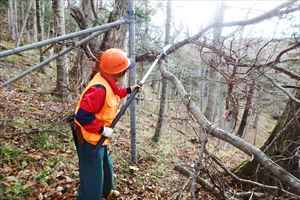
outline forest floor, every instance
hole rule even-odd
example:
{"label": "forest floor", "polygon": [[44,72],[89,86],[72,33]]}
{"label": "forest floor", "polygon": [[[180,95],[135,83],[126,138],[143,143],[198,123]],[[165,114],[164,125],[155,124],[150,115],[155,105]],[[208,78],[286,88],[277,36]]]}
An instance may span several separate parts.
{"label": "forest floor", "polygon": [[[79,179],[78,172],[77,156],[71,132],[65,119],[67,114],[73,111],[78,97],[71,95],[63,101],[52,94],[55,84],[55,70],[48,66],[46,74],[35,72],[29,75],[5,88],[0,90],[0,153],[1,157],[0,164],[0,199],[75,199]],[[190,184],[186,184],[189,179],[174,170],[174,165],[181,165],[192,168],[197,158],[200,144],[197,134],[193,132],[191,120],[183,120],[179,117],[188,117],[186,110],[180,103],[170,103],[165,127],[162,134],[161,142],[157,144],[153,143],[151,139],[155,131],[159,102],[156,96],[147,86],[143,91],[148,93],[147,98],[153,101],[145,101],[137,105],[138,165],[132,165],[130,159],[130,140],[128,111],[117,125],[111,147],[111,155],[114,161],[116,186],[121,193],[121,199],[127,200],[140,199],[190,199]],[[0,58],[0,79],[1,83],[38,61],[36,51],[28,51],[22,56],[16,55]],[[248,157],[240,151],[224,143],[219,144],[216,139],[210,138],[209,149],[222,160],[229,169],[236,166]],[[197,184],[196,189],[197,199],[216,199],[211,195],[203,190]],[[9,48],[13,45],[0,40],[1,44]],[[268,130],[261,130],[261,134],[265,139]],[[218,181],[225,182],[221,176]],[[213,167],[214,163],[205,167]],[[262,144],[262,139],[256,139]],[[221,148],[213,148],[217,146]]]}

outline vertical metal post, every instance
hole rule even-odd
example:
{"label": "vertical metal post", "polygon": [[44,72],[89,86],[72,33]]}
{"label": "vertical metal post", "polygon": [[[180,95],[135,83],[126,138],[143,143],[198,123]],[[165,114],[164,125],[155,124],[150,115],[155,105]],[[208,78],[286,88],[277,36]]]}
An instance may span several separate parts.
{"label": "vertical metal post", "polygon": [[[129,57],[130,57],[134,67],[131,68],[129,72],[129,85],[134,85],[136,82],[136,69],[135,62],[136,58],[135,49],[135,0],[129,0],[128,9],[128,13],[130,21],[129,26]],[[130,124],[131,144],[131,159],[132,163],[137,164],[137,148],[136,141],[137,137],[136,130],[136,103],[135,98],[130,105]]]}

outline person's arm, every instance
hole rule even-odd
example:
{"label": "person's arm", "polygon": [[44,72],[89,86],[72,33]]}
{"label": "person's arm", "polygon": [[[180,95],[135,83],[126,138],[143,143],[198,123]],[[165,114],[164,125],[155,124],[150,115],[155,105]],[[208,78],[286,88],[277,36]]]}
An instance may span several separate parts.
{"label": "person's arm", "polygon": [[117,94],[120,98],[123,98],[127,96],[127,94],[129,94],[133,92],[134,89],[135,91],[135,88],[140,88],[140,86],[136,84],[137,85],[134,85],[130,87],[119,89],[119,93],[118,91]]}
{"label": "person's arm", "polygon": [[80,124],[83,128],[90,132],[95,132],[102,133],[103,131],[103,123],[99,120],[96,118],[95,114],[101,111],[105,101],[106,92],[105,87],[99,84],[93,86],[86,91],[82,98],[80,102],[80,107],[75,116],[75,118]]}
{"label": "person's arm", "polygon": [[126,87],[124,88],[119,89],[121,88],[119,88],[115,90],[115,94],[117,95],[121,98],[123,98],[127,96],[127,94],[130,94],[131,92],[131,88],[130,87]]}

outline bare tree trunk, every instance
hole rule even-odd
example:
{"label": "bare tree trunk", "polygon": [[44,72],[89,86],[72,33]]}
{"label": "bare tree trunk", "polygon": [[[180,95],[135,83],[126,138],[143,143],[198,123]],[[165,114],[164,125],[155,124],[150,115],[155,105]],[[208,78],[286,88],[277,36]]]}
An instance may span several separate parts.
{"label": "bare tree trunk", "polygon": [[255,134],[253,140],[253,145],[256,146],[256,141],[258,133],[258,127],[259,117],[261,113],[261,109],[259,109],[260,103],[262,97],[262,93],[261,91],[257,91],[257,95],[255,99],[253,111],[254,119],[253,118],[253,123],[252,127],[249,127],[249,129],[254,128],[255,130]]}
{"label": "bare tree trunk", "polygon": [[[208,96],[206,108],[204,115],[211,121],[214,121],[215,117],[215,109],[217,101],[217,97],[220,89],[219,85],[214,81],[219,81],[219,76],[217,71],[213,69],[209,68],[209,81]],[[215,16],[215,20],[214,18],[215,23],[220,24],[214,28],[213,35],[213,44],[217,49],[220,45],[221,41],[222,27],[219,25],[223,23],[225,5],[224,1],[222,1],[216,11]],[[214,58],[216,64],[217,63],[218,63],[218,57]]]}
{"label": "bare tree trunk", "polygon": [[[113,29],[108,30],[103,36],[101,44],[99,45],[95,42],[90,42],[83,46],[84,51],[87,57],[92,59],[97,62],[92,67],[91,72],[88,80],[82,82],[86,82],[94,76],[99,70],[98,66],[99,66],[98,60],[99,54],[103,51],[107,49],[112,47],[124,49],[127,31],[127,25],[124,24]],[[91,14],[90,10],[91,11],[93,4],[85,0],[81,3],[82,9],[75,6],[71,7],[71,14],[78,24],[81,29],[88,28],[88,19],[92,17],[86,14]],[[127,7],[127,0],[119,0],[115,1],[115,5],[113,10],[110,14],[108,22],[112,22],[121,18],[126,15]],[[97,1],[98,5],[97,7],[101,7],[103,1]],[[75,72],[81,70],[71,69]],[[72,72],[73,75],[77,74]]]}
{"label": "bare tree trunk", "polygon": [[37,23],[37,17],[36,12],[37,12],[35,0],[32,7],[32,12],[35,13],[33,17],[33,22],[31,22],[31,25],[32,29],[30,33],[31,39],[29,40],[30,44],[32,41],[37,42],[38,42],[38,38]]}
{"label": "bare tree trunk", "polygon": [[217,85],[216,83],[218,76],[216,71],[212,69],[208,69],[209,73],[208,78],[208,95],[206,108],[204,113],[207,118],[211,121],[214,121],[215,116],[215,112],[214,114],[216,103],[217,95],[216,88],[217,90]]}
{"label": "bare tree trunk", "polygon": [[[200,95],[200,110],[203,111],[205,107],[204,106],[204,99],[206,98],[207,94],[207,68],[205,68],[203,67],[201,71],[201,80],[202,78],[201,82]],[[179,80],[181,81],[180,77]]]}
{"label": "bare tree trunk", "polygon": [[[117,27],[109,30],[110,31],[105,32],[99,49],[102,51],[113,47],[116,48],[124,49],[125,42],[127,30],[127,25],[121,25]],[[119,1],[115,1],[115,3],[114,10],[111,12],[109,17],[107,23],[115,21],[126,15],[127,9],[127,0],[117,0]],[[98,64],[97,62],[92,72],[91,76],[92,78],[96,72],[97,74],[98,70]]]}
{"label": "bare tree trunk", "polygon": [[89,27],[92,23],[90,22],[91,18],[92,10],[91,4],[91,0],[81,0],[81,5],[82,11],[84,15],[85,21],[85,22]]}
{"label": "bare tree trunk", "polygon": [[[110,30],[105,33],[104,36],[104,37],[100,46],[100,49],[104,51],[105,50],[110,48],[115,47],[123,49],[124,48],[126,35],[127,30],[127,26],[126,25],[122,25],[118,27]],[[127,0],[117,0],[119,1],[115,1],[115,5],[114,9],[110,14],[108,21],[108,23],[116,20],[122,18],[120,17],[126,16],[127,6]]]}
{"label": "bare tree trunk", "polygon": [[25,15],[22,26],[20,32],[18,39],[16,43],[17,48],[19,46],[22,39],[22,37],[24,30],[26,26],[27,21],[29,14],[32,4],[33,0],[30,0],[27,6],[25,11]]}
{"label": "bare tree trunk", "polygon": [[[38,41],[42,41],[43,40],[44,28],[43,17],[42,19],[43,13],[42,15],[43,9],[43,0],[36,0],[36,19],[37,35],[37,39]],[[39,58],[40,62],[44,61],[43,50],[44,48],[42,47],[40,48],[39,49]],[[41,67],[43,68],[40,68],[40,72],[45,73],[45,67]]]}
{"label": "bare tree trunk", "polygon": [[[92,40],[81,46],[82,48],[76,51],[77,57],[82,59],[76,59],[76,63],[71,68],[69,77],[71,81],[73,89],[82,88],[87,83],[88,83],[91,78],[93,78],[94,74],[98,72],[98,63],[93,63],[92,60],[97,60],[99,56],[98,45],[96,40]],[[83,0],[81,3],[81,8],[74,6],[70,6],[70,11],[71,9],[70,15],[74,18],[81,29],[85,29],[91,26],[90,20],[91,16],[91,4],[90,6],[91,1],[87,0]],[[84,53],[85,55],[81,54]]]}
{"label": "bare tree trunk", "polygon": [[17,16],[18,14],[17,9],[16,0],[10,0],[9,2],[11,18],[10,19],[11,21],[12,39],[15,40],[18,38],[18,29]]}
{"label": "bare tree trunk", "polygon": [[238,134],[241,138],[242,137],[247,123],[247,119],[249,115],[250,107],[251,109],[252,100],[254,89],[254,85],[253,83],[250,87],[250,88],[247,94],[246,102],[243,114],[239,128],[237,132],[237,136]]}
{"label": "bare tree trunk", "polygon": [[13,13],[13,0],[9,0],[8,3],[9,7],[8,5],[7,17],[8,15],[8,22],[9,34],[11,37],[11,39],[14,39],[14,28]]}
{"label": "bare tree trunk", "polygon": [[[59,97],[64,98],[67,96],[67,59],[66,55],[57,58],[56,62],[57,72],[57,76],[56,87],[55,92]],[[56,34],[57,32],[57,36],[64,35],[65,33],[65,29],[64,10],[64,1],[62,0],[53,0],[53,10],[55,17],[56,22],[57,20],[57,29]],[[65,48],[64,46],[60,47],[62,48],[56,47],[56,51],[57,53]]]}
{"label": "bare tree trunk", "polygon": [[[17,40],[20,36],[19,33],[20,21],[18,15],[19,17],[20,13],[19,15],[20,12],[18,8],[18,4],[17,0],[14,0],[14,14],[15,20],[14,18],[15,22],[15,34],[16,32],[15,39],[15,46],[17,46]],[[21,16],[23,16],[22,13],[21,13]]]}
{"label": "bare tree trunk", "polygon": [[[165,120],[165,114],[167,109],[168,93],[168,84],[166,79],[164,77],[162,80],[162,84],[161,97],[159,114],[155,132],[154,136],[152,138],[153,141],[158,143],[160,141],[162,129],[163,129],[163,125]],[[166,21],[165,32],[165,39],[164,43],[166,46],[169,42],[170,38],[171,16],[171,0],[168,0],[167,3]],[[166,63],[161,63],[167,65],[167,61]],[[166,66],[165,66],[166,68],[168,67]]]}

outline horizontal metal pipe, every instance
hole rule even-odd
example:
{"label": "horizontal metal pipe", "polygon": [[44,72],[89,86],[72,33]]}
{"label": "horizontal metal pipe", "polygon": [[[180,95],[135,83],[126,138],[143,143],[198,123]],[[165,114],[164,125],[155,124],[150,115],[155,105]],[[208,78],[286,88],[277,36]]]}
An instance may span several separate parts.
{"label": "horizontal metal pipe", "polygon": [[64,55],[72,50],[77,47],[85,43],[103,33],[107,31],[108,29],[108,28],[105,30],[101,30],[103,31],[96,32],[81,40],[75,43],[71,46],[65,49],[51,57],[36,65],[29,68],[13,78],[10,79],[6,81],[0,85],[0,89],[1,89],[13,82],[18,80],[24,76],[41,67],[48,64],[49,63],[54,60],[63,55]]}
{"label": "horizontal metal pipe", "polygon": [[1,52],[0,53],[0,58],[6,56],[24,51],[35,48],[38,48],[42,46],[58,42],[64,40],[70,39],[76,37],[82,36],[83,35],[92,33],[98,31],[114,27],[123,24],[128,23],[131,21],[129,19],[125,18],[124,19],[118,20],[114,22],[105,24],[100,26],[90,28],[75,32],[53,38],[48,39],[38,42],[15,48]]}

